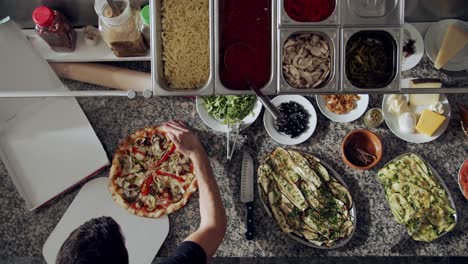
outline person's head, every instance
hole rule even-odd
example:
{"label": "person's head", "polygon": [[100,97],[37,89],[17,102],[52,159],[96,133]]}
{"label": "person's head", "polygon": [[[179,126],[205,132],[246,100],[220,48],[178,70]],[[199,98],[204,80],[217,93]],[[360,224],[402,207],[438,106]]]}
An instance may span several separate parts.
{"label": "person's head", "polygon": [[88,221],[73,231],[61,247],[57,256],[56,263],[59,264],[80,264],[99,263],[128,264],[128,253],[125,244],[124,238],[116,221],[110,217],[100,217]]}

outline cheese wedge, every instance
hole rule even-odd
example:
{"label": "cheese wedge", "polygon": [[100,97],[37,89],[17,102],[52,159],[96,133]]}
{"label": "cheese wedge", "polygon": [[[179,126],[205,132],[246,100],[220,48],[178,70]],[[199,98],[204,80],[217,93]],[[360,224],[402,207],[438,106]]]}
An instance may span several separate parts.
{"label": "cheese wedge", "polygon": [[468,43],[468,33],[464,29],[459,26],[455,24],[451,24],[446,32],[443,40],[442,45],[438,53],[436,61],[434,65],[436,69],[440,69],[444,66],[464,48]]}
{"label": "cheese wedge", "polygon": [[426,110],[423,111],[415,128],[418,133],[427,134],[425,135],[431,136],[440,128],[446,119],[446,117],[438,114],[426,109]]}

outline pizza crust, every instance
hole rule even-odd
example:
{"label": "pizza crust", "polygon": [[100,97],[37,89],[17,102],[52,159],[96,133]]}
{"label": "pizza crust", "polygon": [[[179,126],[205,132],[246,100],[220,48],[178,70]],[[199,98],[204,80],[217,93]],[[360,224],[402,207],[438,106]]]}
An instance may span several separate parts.
{"label": "pizza crust", "polygon": [[146,212],[130,207],[127,208],[128,211],[133,214],[144,217],[154,218],[158,218],[164,215],[167,215],[180,209],[186,205],[192,195],[197,189],[197,180],[194,178],[189,187],[185,192],[181,200],[176,203],[172,203],[167,207],[163,209],[157,209],[151,212]]}
{"label": "pizza crust", "polygon": [[181,200],[175,203],[171,203],[168,207],[150,212],[146,212],[142,210],[133,208],[129,202],[125,201],[121,194],[123,191],[115,182],[119,176],[118,175],[122,170],[120,162],[120,158],[128,154],[124,154],[130,145],[138,138],[145,136],[146,132],[153,133],[157,131],[165,133],[165,130],[160,126],[141,129],[124,139],[119,145],[113,157],[109,175],[109,180],[108,187],[114,201],[128,211],[128,212],[139,216],[153,218],[158,218],[164,215],[169,214],[178,210],[185,206],[194,192],[196,192],[198,187],[195,173],[187,189],[185,191]]}

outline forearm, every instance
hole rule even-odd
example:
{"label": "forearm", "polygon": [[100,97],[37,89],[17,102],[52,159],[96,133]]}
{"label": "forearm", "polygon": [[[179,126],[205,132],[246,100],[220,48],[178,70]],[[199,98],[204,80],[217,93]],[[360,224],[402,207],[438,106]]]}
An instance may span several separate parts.
{"label": "forearm", "polygon": [[208,157],[204,153],[199,155],[194,158],[194,172],[197,178],[200,196],[200,206],[201,222],[200,226],[212,226],[225,225],[226,220],[226,216],[219,189],[216,181],[213,175],[212,169],[209,163]]}
{"label": "forearm", "polygon": [[200,211],[201,219],[199,229],[193,234],[186,239],[189,240],[202,243],[201,245],[209,256],[213,255],[224,237],[226,230],[227,220],[219,189],[215,179],[207,156],[204,151],[193,155],[192,158],[194,173],[198,182]]}

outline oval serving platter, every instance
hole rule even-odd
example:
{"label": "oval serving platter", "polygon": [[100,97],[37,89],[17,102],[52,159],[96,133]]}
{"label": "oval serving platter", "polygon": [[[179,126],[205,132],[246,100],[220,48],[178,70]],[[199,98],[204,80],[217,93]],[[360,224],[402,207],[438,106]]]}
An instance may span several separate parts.
{"label": "oval serving platter", "polygon": [[[348,237],[338,240],[334,245],[330,247],[320,246],[314,244],[292,233],[286,233],[290,238],[300,243],[309,247],[328,250],[342,247],[350,241],[354,234],[356,229],[357,215],[355,204],[354,200],[351,194],[352,202],[352,206],[350,212],[352,218],[353,224],[353,229],[351,233]],[[332,177],[333,177],[349,191],[350,190],[348,186],[338,173],[327,163],[320,159],[312,155],[302,151],[300,151],[301,153],[311,157],[324,166],[328,171]],[[278,225],[275,218],[273,216],[271,211],[269,207],[266,203],[262,194],[262,190],[260,185],[257,181],[257,190],[259,194],[260,200],[269,217]]]}
{"label": "oval serving platter", "polygon": [[[404,153],[394,158],[385,164],[382,168],[386,167],[389,164],[405,156],[410,155],[410,154],[415,155],[421,159],[431,170],[434,177],[442,187],[447,194],[448,198],[449,201],[455,212],[453,215],[454,217],[455,225],[454,230],[458,222],[458,214],[456,206],[451,194],[448,189],[448,188],[443,180],[439,174],[430,163],[429,163],[423,158],[419,155],[414,153]],[[450,231],[442,233],[436,238],[434,240],[430,242],[426,242],[426,243],[430,243],[436,240],[450,232]],[[417,241],[420,242],[425,242],[423,241]]]}

